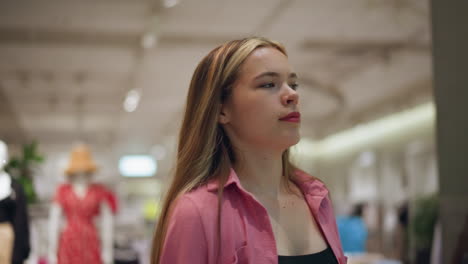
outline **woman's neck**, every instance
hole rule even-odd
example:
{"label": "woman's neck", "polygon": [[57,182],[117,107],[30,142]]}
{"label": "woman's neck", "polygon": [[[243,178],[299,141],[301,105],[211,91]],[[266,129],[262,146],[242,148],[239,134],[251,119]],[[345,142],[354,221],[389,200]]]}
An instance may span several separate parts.
{"label": "woman's neck", "polygon": [[255,151],[240,151],[236,154],[239,158],[237,164],[233,165],[243,187],[248,191],[256,195],[272,197],[277,197],[282,189],[281,187],[282,175],[282,157],[281,153],[272,153],[267,151],[263,152]]}

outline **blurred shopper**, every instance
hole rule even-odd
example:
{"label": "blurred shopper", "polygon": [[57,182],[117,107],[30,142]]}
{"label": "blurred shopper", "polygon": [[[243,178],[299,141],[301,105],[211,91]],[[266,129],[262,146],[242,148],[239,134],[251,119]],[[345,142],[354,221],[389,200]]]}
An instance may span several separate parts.
{"label": "blurred shopper", "polygon": [[406,200],[398,209],[398,215],[397,238],[397,248],[399,253],[399,257],[404,264],[409,263],[409,236],[408,232],[409,220],[409,205]]}
{"label": "blurred shopper", "polygon": [[344,252],[351,254],[361,254],[366,252],[366,246],[368,235],[368,230],[365,223],[363,215],[366,207],[366,203],[360,203],[355,205],[352,212],[349,216],[341,217],[338,218],[338,228]]}
{"label": "blurred shopper", "polygon": [[254,37],[228,42],[211,51],[197,66],[190,84],[184,118],[180,133],[174,179],[168,191],[154,238],[152,263],[177,264],[251,263],[347,263],[339,239],[336,223],[328,191],[322,182],[293,166],[289,160],[289,148],[299,142],[300,117],[298,106],[297,77],[289,64],[284,47],[278,43],[267,39]]}

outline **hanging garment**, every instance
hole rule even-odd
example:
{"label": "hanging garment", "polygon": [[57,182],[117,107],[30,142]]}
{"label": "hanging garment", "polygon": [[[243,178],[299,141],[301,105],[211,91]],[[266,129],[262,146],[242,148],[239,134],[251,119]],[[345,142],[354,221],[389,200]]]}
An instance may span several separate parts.
{"label": "hanging garment", "polygon": [[58,264],[77,264],[81,263],[94,264],[101,264],[101,259],[100,240],[94,224],[94,218],[99,215],[102,201],[108,203],[112,210],[116,208],[109,199],[109,191],[99,184],[93,184],[89,186],[85,196],[82,198],[78,197],[70,184],[63,184],[58,187],[55,200],[62,207],[66,220],[66,226],[60,235],[58,253]]}
{"label": "hanging garment", "polygon": [[5,223],[0,223],[0,238],[1,236],[0,243],[0,264],[10,264],[12,260],[12,256],[14,239],[14,234],[13,229],[11,224],[7,222],[3,222]]}
{"label": "hanging garment", "polygon": [[[29,231],[29,223],[27,211],[27,202],[21,185],[16,180],[12,179],[11,185],[12,191],[10,195],[0,201],[0,222],[2,225],[2,235],[0,235],[2,242],[0,246],[1,255],[10,259],[9,263],[17,264],[22,263],[28,258],[30,252]],[[12,244],[9,243],[8,241],[12,241]],[[9,253],[5,252],[9,250]],[[4,263],[0,261],[1,264]]]}

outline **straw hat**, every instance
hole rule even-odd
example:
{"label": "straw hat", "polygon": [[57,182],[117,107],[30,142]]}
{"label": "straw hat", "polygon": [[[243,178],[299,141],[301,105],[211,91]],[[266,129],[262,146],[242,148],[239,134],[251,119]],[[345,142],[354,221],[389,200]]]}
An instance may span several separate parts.
{"label": "straw hat", "polygon": [[85,145],[79,145],[73,148],[70,156],[70,160],[67,168],[65,171],[66,174],[69,175],[80,172],[90,173],[94,173],[96,171],[97,167],[93,160],[90,152],[87,146]]}

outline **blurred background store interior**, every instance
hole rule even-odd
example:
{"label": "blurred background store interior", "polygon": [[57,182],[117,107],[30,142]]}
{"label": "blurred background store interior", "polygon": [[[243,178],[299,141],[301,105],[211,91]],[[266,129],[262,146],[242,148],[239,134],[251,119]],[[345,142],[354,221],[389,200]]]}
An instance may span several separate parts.
{"label": "blurred background store interior", "polygon": [[[434,230],[440,221],[437,206],[440,199],[439,162],[436,141],[436,109],[434,95],[434,68],[430,1],[424,0],[359,0],[353,1],[269,0],[246,1],[208,0],[110,0],[58,1],[7,0],[0,3],[0,139],[9,144],[10,158],[21,157],[25,145],[37,142],[36,151],[44,160],[31,164],[33,185],[37,199],[29,204],[32,250],[27,263],[35,263],[47,254],[49,208],[57,186],[65,180],[64,172],[72,147],[79,143],[88,144],[99,168],[94,180],[107,186],[118,197],[119,209],[115,218],[115,242],[131,247],[143,263],[147,263],[149,246],[159,207],[159,201],[168,185],[174,164],[176,141],[190,79],[196,65],[211,49],[228,40],[255,35],[268,37],[283,43],[288,50],[290,62],[299,75],[302,140],[294,149],[295,160],[299,167],[324,181],[330,190],[336,214],[340,219],[349,215],[356,204],[365,203],[364,218],[368,234],[363,263],[424,263],[434,256]],[[428,224],[428,228],[421,230],[418,220]]]}

